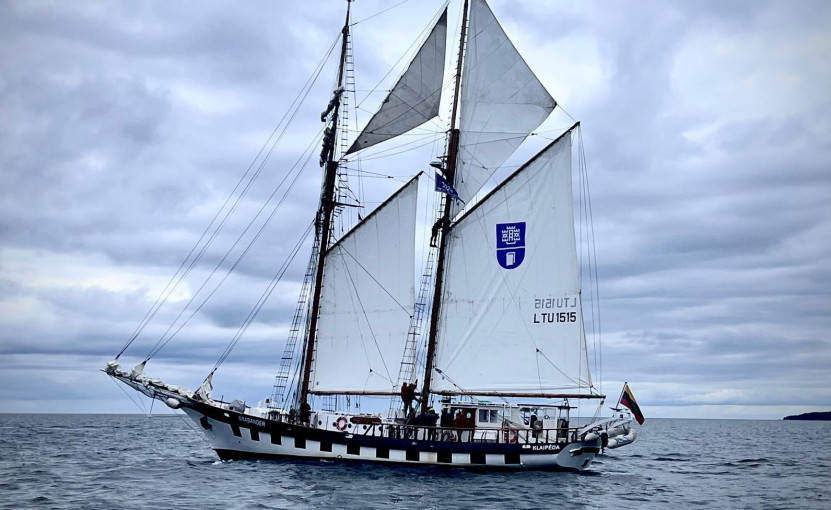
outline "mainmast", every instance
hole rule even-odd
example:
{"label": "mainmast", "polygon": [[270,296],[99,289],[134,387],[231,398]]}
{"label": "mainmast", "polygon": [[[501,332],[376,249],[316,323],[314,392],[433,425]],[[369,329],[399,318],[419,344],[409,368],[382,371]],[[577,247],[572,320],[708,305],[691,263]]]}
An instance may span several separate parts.
{"label": "mainmast", "polygon": [[348,40],[351,4],[352,0],[347,0],[347,11],[345,23],[342,32],[342,42],[337,84],[332,106],[330,123],[324,132],[324,148],[321,157],[321,164],[325,166],[324,189],[322,194],[316,222],[320,241],[315,280],[315,286],[310,311],[311,315],[307,340],[305,346],[303,369],[300,385],[299,403],[303,404],[308,402],[311,369],[316,340],[325,259],[329,241],[333,212],[336,206],[335,185],[338,163],[333,157],[333,150],[327,150],[326,143],[335,143],[338,126],[340,102],[339,97],[342,92]]}
{"label": "mainmast", "polygon": [[[426,412],[429,405],[429,399],[436,346],[442,291],[446,248],[447,244],[445,234],[450,223],[453,199],[449,195],[445,195],[442,213],[439,220],[441,235],[438,254],[436,278],[432,306],[422,393],[422,413]],[[444,170],[446,180],[455,187],[455,173],[457,165],[459,140],[459,130],[456,126],[457,114],[461,84],[463,57],[466,37],[469,1],[465,0],[463,6],[460,38],[455,79],[455,87],[452,105],[451,124],[448,139],[446,164]]]}

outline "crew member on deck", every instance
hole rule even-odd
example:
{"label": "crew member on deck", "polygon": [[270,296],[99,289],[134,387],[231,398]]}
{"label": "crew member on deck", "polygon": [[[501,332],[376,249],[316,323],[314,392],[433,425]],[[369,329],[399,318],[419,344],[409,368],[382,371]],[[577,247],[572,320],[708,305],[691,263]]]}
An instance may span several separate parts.
{"label": "crew member on deck", "polygon": [[437,424],[439,417],[432,406],[428,408],[427,412],[424,417],[423,425],[429,427],[427,436],[428,440],[436,440],[437,436],[436,424]]}
{"label": "crew member on deck", "polygon": [[466,421],[462,414],[461,410],[457,410],[455,418],[453,424],[453,428],[455,429],[457,436],[457,441],[462,442],[462,436],[463,430],[466,425]]}
{"label": "crew member on deck", "polygon": [[299,415],[299,419],[302,424],[308,426],[310,422],[311,414],[311,406],[305,401],[300,404]]}
{"label": "crew member on deck", "polygon": [[538,440],[541,434],[543,424],[542,420],[539,420],[536,415],[532,414],[530,420],[530,426],[532,430],[532,435],[534,439]]}
{"label": "crew member on deck", "polygon": [[450,440],[452,434],[450,429],[453,427],[453,416],[449,408],[445,407],[442,411],[440,420],[440,424],[442,432],[441,440],[446,441]]}

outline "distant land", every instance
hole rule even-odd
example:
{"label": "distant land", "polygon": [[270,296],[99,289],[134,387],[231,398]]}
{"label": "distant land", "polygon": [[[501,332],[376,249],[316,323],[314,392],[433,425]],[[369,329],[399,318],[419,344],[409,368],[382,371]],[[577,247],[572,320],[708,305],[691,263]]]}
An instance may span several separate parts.
{"label": "distant land", "polygon": [[806,413],[798,415],[786,416],[783,420],[806,420],[827,421],[831,421],[831,410],[826,412],[814,412]]}

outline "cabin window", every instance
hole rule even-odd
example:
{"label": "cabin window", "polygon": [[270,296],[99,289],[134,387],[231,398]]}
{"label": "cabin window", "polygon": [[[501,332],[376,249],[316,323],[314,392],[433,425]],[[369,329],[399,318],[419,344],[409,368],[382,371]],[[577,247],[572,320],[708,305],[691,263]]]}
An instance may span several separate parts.
{"label": "cabin window", "polygon": [[479,413],[478,418],[479,423],[498,423],[498,410],[479,409]]}
{"label": "cabin window", "polygon": [[272,431],[270,435],[270,439],[272,444],[281,445],[281,437],[279,433],[275,431]]}
{"label": "cabin window", "polygon": [[437,452],[437,462],[442,463],[452,463],[452,452],[446,451],[440,451],[442,452]]}
{"label": "cabin window", "polygon": [[254,441],[259,441],[259,431],[255,429],[251,428],[253,429],[249,429],[251,438]]}
{"label": "cabin window", "polygon": [[486,457],[485,453],[479,452],[472,452],[470,455],[470,460],[472,464],[486,464]]}
{"label": "cabin window", "polygon": [[360,445],[356,444],[348,444],[347,447],[347,454],[352,455],[360,455]]}
{"label": "cabin window", "polygon": [[332,443],[328,441],[321,441],[320,444],[320,451],[323,452],[332,452]]}
{"label": "cabin window", "polygon": [[238,425],[234,423],[232,423],[231,426],[233,435],[237,437],[241,437],[241,433],[240,429]]}

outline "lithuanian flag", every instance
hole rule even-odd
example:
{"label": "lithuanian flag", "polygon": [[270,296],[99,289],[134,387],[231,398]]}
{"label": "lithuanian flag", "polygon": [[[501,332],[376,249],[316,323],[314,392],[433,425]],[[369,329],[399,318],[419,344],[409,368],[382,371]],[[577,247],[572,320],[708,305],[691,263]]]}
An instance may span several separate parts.
{"label": "lithuanian flag", "polygon": [[642,425],[645,419],[634,396],[633,395],[627,383],[626,382],[619,402],[630,410],[638,423]]}

